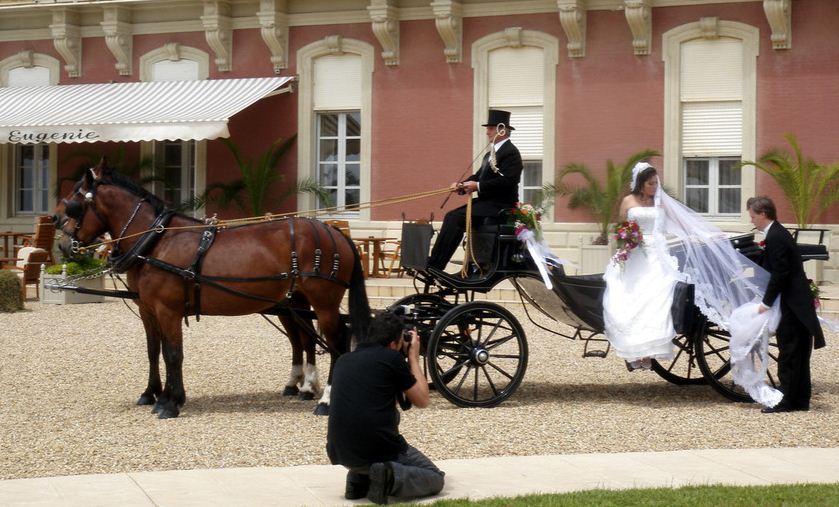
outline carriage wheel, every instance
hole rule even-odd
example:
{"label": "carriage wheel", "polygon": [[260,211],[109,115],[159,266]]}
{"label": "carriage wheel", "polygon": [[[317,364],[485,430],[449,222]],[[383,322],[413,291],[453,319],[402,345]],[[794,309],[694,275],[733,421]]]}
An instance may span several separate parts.
{"label": "carriage wheel", "polygon": [[426,356],[432,381],[439,392],[452,403],[464,407],[494,407],[513,394],[524,376],[527,364],[528,352],[524,331],[518,321],[508,310],[494,303],[482,302],[469,302],[455,307],[444,315],[435,328],[428,345]]}
{"label": "carriage wheel", "polygon": [[652,369],[662,378],[671,383],[678,385],[699,385],[706,384],[707,381],[698,366],[696,360],[694,344],[695,340],[689,336],[685,335],[679,335],[673,339],[673,343],[677,350],[674,358],[669,361],[664,361],[652,360]]}
{"label": "carriage wheel", "polygon": [[[743,388],[734,383],[731,375],[730,354],[730,336],[728,332],[703,319],[700,334],[695,344],[697,361],[701,370],[713,389],[732,401],[741,402],[749,402],[753,401]],[[766,382],[773,387],[778,388],[779,382],[775,373],[777,369],[778,349],[776,340],[773,336],[769,342],[769,364]]]}

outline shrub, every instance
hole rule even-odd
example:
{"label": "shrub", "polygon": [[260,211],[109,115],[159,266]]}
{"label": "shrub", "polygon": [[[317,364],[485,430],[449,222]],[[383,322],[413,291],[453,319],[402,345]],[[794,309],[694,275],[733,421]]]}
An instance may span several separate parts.
{"label": "shrub", "polygon": [[0,312],[11,313],[23,309],[23,301],[21,297],[21,282],[19,278],[14,272],[6,270],[0,270]]}
{"label": "shrub", "polygon": [[[104,268],[107,262],[103,259],[94,258],[91,256],[82,255],[71,258],[65,261],[68,276],[73,276],[95,270]],[[54,264],[46,268],[46,274],[61,274],[63,269],[63,264]]]}

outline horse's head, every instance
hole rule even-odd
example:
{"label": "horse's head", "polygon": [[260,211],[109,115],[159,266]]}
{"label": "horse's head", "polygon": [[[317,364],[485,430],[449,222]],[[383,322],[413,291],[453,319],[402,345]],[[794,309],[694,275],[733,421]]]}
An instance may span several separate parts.
{"label": "horse's head", "polygon": [[110,170],[106,164],[104,157],[95,167],[87,170],[81,180],[75,184],[71,193],[58,204],[53,218],[58,229],[63,233],[59,243],[59,247],[66,258],[78,252],[80,248],[89,244],[107,231],[108,223],[97,208],[97,189],[110,175]]}

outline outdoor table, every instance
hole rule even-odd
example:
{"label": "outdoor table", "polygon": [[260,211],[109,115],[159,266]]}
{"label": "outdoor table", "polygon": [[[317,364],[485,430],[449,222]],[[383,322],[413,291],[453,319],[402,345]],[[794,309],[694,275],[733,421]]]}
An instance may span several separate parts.
{"label": "outdoor table", "polygon": [[394,241],[398,238],[388,237],[381,237],[367,236],[369,237],[353,238],[353,241],[359,243],[363,243],[364,249],[369,255],[369,262],[373,263],[369,270],[365,270],[369,277],[373,278],[382,277],[379,267],[379,261],[382,254],[382,245],[388,241]]}

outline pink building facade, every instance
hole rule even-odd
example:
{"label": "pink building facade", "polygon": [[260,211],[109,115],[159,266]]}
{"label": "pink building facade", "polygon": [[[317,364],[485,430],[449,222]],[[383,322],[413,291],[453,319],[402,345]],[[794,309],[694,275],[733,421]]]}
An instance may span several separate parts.
{"label": "pink building facade", "polygon": [[[795,223],[783,193],[765,173],[736,165],[776,148],[788,149],[784,134],[794,134],[806,155],[825,165],[839,161],[835,132],[839,109],[839,12],[833,0],[706,1],[650,0],[281,0],[123,1],[41,4],[30,1],[0,2],[0,87],[294,76],[293,88],[261,99],[229,117],[229,136],[244,154],[255,157],[278,139],[297,135],[296,143],[277,168],[283,176],[268,212],[319,209],[324,203],[306,193],[279,199],[294,182],[313,178],[326,187],[359,234],[398,235],[401,218],[441,217],[464,198],[452,198],[443,210],[439,197],[359,210],[352,205],[441,188],[477,167],[472,161],[486,148],[481,127],[489,107],[512,110],[513,138],[526,159],[522,200],[530,200],[542,185],[555,184],[558,171],[569,163],[583,163],[602,178],[608,159],[618,162],[645,148],[662,154],[651,161],[661,169],[665,186],[727,231],[750,230],[744,208],[747,197],[766,193],[777,201],[782,223]],[[219,139],[161,140],[25,144],[5,137],[0,147],[0,229],[29,230],[34,215],[51,211],[59,185],[65,192],[75,171],[100,153],[152,180],[148,186],[170,201],[187,201],[214,184],[233,181],[240,175],[229,151]],[[559,256],[580,262],[597,228],[586,210],[569,210],[566,199],[557,198],[545,220],[546,237]],[[835,204],[813,224],[839,234],[839,204]],[[819,277],[839,283],[839,241]],[[195,215],[244,216],[247,211],[210,203]],[[13,131],[0,104],[0,128]]]}

